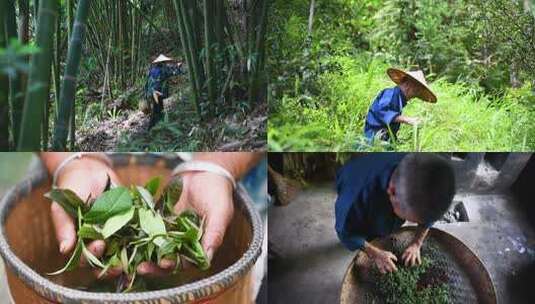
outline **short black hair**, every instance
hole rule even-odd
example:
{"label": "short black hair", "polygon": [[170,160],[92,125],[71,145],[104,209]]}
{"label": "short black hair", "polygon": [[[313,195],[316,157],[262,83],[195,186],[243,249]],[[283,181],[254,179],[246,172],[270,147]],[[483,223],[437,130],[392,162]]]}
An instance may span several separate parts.
{"label": "short black hair", "polygon": [[400,208],[407,210],[416,216],[423,223],[428,223],[439,220],[449,209],[455,194],[455,179],[453,167],[448,160],[438,155],[430,153],[411,153],[404,157],[395,170],[391,178],[396,190],[396,196],[400,203]]}

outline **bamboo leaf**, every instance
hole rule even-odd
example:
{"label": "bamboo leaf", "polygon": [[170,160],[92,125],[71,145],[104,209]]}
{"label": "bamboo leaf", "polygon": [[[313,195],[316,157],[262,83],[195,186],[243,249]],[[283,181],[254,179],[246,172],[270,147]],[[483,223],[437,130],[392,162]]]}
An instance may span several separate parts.
{"label": "bamboo leaf", "polygon": [[111,236],[125,226],[134,216],[135,208],[131,207],[131,208],[110,218],[106,221],[102,230],[102,235],[104,239],[106,239]]}
{"label": "bamboo leaf", "polygon": [[104,223],[108,219],[113,216],[120,213],[124,212],[132,207],[132,198],[130,193],[128,189],[124,187],[118,187],[103,193],[100,197],[97,198],[95,202],[91,208],[84,216],[84,220],[89,223]]}

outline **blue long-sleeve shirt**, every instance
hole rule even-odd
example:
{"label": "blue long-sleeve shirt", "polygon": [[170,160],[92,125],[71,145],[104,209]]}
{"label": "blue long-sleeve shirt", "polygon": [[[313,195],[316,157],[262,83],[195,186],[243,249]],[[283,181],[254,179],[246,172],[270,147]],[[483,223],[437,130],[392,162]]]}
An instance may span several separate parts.
{"label": "blue long-sleeve shirt", "polygon": [[148,75],[147,83],[145,89],[145,93],[148,98],[152,98],[153,91],[157,91],[161,93],[163,98],[167,98],[169,95],[169,86],[167,82],[168,79],[173,76],[179,75],[184,73],[182,66],[169,66],[165,65],[163,66],[159,66],[155,65],[150,68]]}
{"label": "blue long-sleeve shirt", "polygon": [[[335,228],[340,241],[350,250],[362,249],[365,242],[375,238],[385,236],[397,230],[404,224],[405,220],[398,217],[394,212],[388,196],[387,190],[391,175],[406,154],[402,153],[378,153],[358,157],[348,162],[338,171],[336,180],[338,196],[335,205],[335,213],[336,221]],[[433,222],[422,226],[431,227]]]}
{"label": "blue long-sleeve shirt", "polygon": [[396,87],[383,90],[376,98],[369,109],[366,119],[364,131],[366,138],[370,141],[372,141],[374,137],[378,132],[382,131],[384,135],[383,139],[388,140],[389,138],[388,126],[390,126],[391,131],[395,136],[399,130],[401,124],[394,122],[395,118],[401,115],[402,109],[406,106],[407,102],[406,98],[400,88],[397,85]]}

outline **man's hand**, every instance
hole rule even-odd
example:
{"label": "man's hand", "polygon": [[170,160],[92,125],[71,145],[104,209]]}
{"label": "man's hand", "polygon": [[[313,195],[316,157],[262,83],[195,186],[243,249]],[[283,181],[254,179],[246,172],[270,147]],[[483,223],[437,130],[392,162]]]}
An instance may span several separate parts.
{"label": "man's hand", "polygon": [[[233,186],[226,178],[210,172],[190,172],[182,174],[183,189],[180,197],[174,208],[176,213],[179,214],[185,210],[192,209],[196,211],[200,216],[205,218],[204,227],[204,233],[202,237],[201,244],[206,254],[209,261],[211,261],[216,251],[222,245],[226,230],[232,219],[234,213],[233,194]],[[212,162],[221,166],[229,171],[232,175],[237,180],[241,177],[257,163],[262,157],[262,153],[255,153],[236,152],[232,153],[197,153],[193,159]],[[144,275],[162,275],[170,272],[174,269],[176,262],[172,260],[162,259],[159,265],[147,262],[141,263],[138,267],[138,273]]]}
{"label": "man's hand", "polygon": [[418,226],[416,230],[415,235],[409,246],[407,247],[402,255],[402,259],[404,262],[405,266],[413,266],[421,264],[421,248],[424,241],[429,231],[429,228],[421,227],[423,226]]}
{"label": "man's hand", "polygon": [[[234,213],[233,198],[232,199],[233,191],[231,183],[225,178],[216,174],[207,172],[191,172],[182,175],[183,179],[183,190],[179,200],[175,206],[175,213],[179,214],[184,211],[190,209],[195,210],[200,216],[205,218],[204,232],[201,243],[209,261],[211,261],[216,250],[222,244],[226,229],[230,222]],[[147,262],[141,263],[138,267],[138,273],[143,274],[163,274],[175,268],[176,262],[171,260],[163,259],[158,266]],[[210,189],[208,192],[207,187]]]}
{"label": "man's hand", "polygon": [[402,262],[403,260],[405,266],[413,266],[420,265],[421,263],[421,255],[420,251],[421,247],[421,243],[413,242],[406,248],[402,255]]}
{"label": "man's hand", "polygon": [[419,118],[403,116],[404,115],[399,115],[393,120],[398,123],[402,123],[412,125],[412,126],[421,124],[421,120]]}
{"label": "man's hand", "polygon": [[389,273],[390,272],[397,271],[397,266],[396,268],[395,262],[397,262],[397,257],[391,252],[380,249],[366,242],[364,250],[369,257],[377,268],[381,274]]}
{"label": "man's hand", "polygon": [[[69,189],[76,193],[82,200],[86,201],[88,197],[96,198],[104,191],[109,177],[113,183],[119,184],[118,178],[113,170],[103,163],[97,160],[89,158],[83,158],[74,160],[67,164],[58,177],[57,183],[57,187],[63,189]],[[52,202],[51,207],[51,215],[56,235],[59,245],[59,251],[64,255],[68,255],[72,253],[77,241],[77,237],[74,219],[56,202]],[[92,252],[96,257],[101,257],[105,251],[105,242],[102,240],[95,240],[88,245],[88,250]],[[121,269],[110,269],[107,276],[115,276],[121,273]],[[87,263],[83,257],[80,263],[85,264]],[[101,270],[95,270],[94,272],[97,276]]]}

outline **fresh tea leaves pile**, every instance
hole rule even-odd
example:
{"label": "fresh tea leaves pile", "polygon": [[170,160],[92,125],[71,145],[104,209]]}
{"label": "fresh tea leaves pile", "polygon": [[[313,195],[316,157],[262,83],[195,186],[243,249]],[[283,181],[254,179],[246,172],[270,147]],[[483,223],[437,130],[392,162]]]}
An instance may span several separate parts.
{"label": "fresh tea leaves pile", "polygon": [[[77,220],[78,242],[72,255],[64,267],[49,275],[56,275],[77,268],[82,254],[91,266],[102,269],[98,277],[104,276],[110,268],[121,267],[123,272],[116,282],[116,292],[126,292],[136,290],[136,268],[141,262],[150,261],[158,264],[162,258],[177,260],[175,272],[180,270],[183,260],[190,262],[202,270],[208,270],[210,264],[200,243],[203,231],[204,220],[192,211],[186,211],[177,216],[173,211],[173,205],[178,201],[182,188],[178,181],[172,182],[166,189],[160,199],[156,202],[155,197],[160,185],[160,178],[156,177],[150,180],[144,187],[138,186],[125,187],[112,185],[109,179],[106,189],[96,200],[89,198],[85,202],[69,189],[53,189],[44,196],[60,204],[64,210]],[[106,244],[106,251],[100,259],[93,255],[86,247],[86,241],[104,240]]]}
{"label": "fresh tea leaves pile", "polygon": [[409,267],[398,265],[398,270],[384,275],[380,275],[378,279],[378,291],[387,304],[446,304],[450,303],[450,292],[447,283],[447,278],[445,274],[435,267],[433,267],[433,262],[424,256],[420,265]]}

